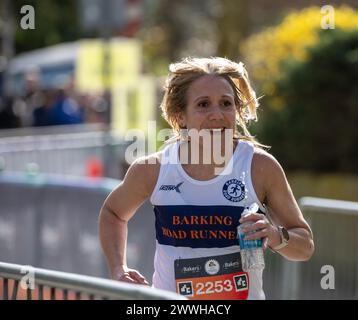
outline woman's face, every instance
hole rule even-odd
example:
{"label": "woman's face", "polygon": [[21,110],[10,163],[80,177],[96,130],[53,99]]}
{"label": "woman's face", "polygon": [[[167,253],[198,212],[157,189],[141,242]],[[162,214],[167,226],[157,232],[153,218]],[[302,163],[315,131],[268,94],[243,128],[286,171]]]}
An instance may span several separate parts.
{"label": "woman's face", "polygon": [[203,129],[222,129],[222,135],[225,129],[231,129],[235,132],[236,115],[236,111],[234,99],[234,92],[231,86],[227,80],[219,76],[209,75],[204,75],[193,82],[187,92],[187,101],[186,110],[179,115],[179,123],[182,127],[186,127],[188,130],[195,129],[199,131]]}

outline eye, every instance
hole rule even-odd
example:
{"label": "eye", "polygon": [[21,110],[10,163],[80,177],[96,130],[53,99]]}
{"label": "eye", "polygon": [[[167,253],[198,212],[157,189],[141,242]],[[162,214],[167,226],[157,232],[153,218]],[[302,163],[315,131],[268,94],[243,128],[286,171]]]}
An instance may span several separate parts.
{"label": "eye", "polygon": [[198,103],[198,106],[203,108],[207,108],[209,104],[208,101],[202,101]]}
{"label": "eye", "polygon": [[225,100],[223,103],[224,106],[227,107],[232,106],[232,102],[229,100]]}

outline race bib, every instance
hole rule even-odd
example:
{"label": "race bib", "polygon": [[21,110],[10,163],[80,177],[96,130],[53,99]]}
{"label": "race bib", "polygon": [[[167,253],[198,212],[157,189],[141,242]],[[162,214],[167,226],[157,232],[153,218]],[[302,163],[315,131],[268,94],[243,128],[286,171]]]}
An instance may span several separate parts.
{"label": "race bib", "polygon": [[249,278],[248,273],[242,271],[242,267],[240,253],[238,253],[216,256],[187,259],[178,259],[174,261],[176,288],[177,293],[185,296],[190,299],[225,300],[242,300],[247,299],[249,290]]}

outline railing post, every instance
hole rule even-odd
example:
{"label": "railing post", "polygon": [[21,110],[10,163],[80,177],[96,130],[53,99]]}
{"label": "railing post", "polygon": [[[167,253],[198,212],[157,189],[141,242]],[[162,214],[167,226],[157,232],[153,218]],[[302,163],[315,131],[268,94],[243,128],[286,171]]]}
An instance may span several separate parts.
{"label": "railing post", "polygon": [[8,300],[8,280],[7,278],[3,278],[3,300]]}

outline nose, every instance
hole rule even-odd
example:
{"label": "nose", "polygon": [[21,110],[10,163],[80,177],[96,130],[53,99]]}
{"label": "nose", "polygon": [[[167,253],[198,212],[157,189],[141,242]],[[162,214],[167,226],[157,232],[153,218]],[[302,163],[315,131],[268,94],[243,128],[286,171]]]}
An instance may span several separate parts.
{"label": "nose", "polygon": [[209,120],[222,120],[224,118],[223,115],[222,111],[220,107],[221,106],[213,106],[211,110],[210,111],[209,116]]}

